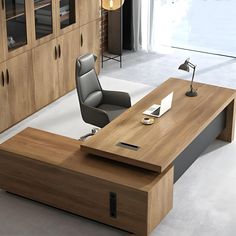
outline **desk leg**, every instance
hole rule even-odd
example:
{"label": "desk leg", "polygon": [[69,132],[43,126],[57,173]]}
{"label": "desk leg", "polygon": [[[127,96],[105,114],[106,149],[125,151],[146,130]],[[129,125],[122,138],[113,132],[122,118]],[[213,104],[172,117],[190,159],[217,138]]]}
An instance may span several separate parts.
{"label": "desk leg", "polygon": [[235,122],[235,118],[236,108],[235,99],[231,101],[231,103],[227,106],[226,111],[226,127],[223,131],[217,138],[218,139],[223,140],[221,141],[232,142],[234,140]]}

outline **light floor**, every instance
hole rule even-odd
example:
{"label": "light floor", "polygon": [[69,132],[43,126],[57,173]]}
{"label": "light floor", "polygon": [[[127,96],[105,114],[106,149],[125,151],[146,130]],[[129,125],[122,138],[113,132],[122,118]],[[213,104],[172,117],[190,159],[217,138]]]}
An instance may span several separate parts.
{"label": "light floor", "polygon": [[[178,181],[174,186],[174,206],[172,210],[150,236],[213,236],[217,235],[230,236],[236,235],[236,192],[235,188],[236,178],[236,143],[226,143],[219,141],[215,141]],[[53,208],[19,197],[6,193],[0,189],[0,236],[7,236],[52,236],[56,235],[61,236],[73,235],[80,236],[124,236],[129,234],[102,224]],[[120,70],[118,63],[107,63],[101,74],[101,82],[104,88],[127,91],[131,94],[133,104],[159,84],[170,76],[176,76],[190,79],[187,75],[177,70],[178,65],[191,53],[177,51],[166,55],[138,53],[124,55],[124,67]],[[78,138],[91,130],[91,126],[82,121],[78,105],[77,95],[74,91],[25,120],[6,132],[0,135],[0,143],[28,126],[38,128],[74,138]],[[216,58],[205,55],[201,59],[201,55],[191,54],[192,61],[198,63],[199,69],[195,80],[236,88],[235,75],[236,70],[235,65],[236,61],[228,58]]]}

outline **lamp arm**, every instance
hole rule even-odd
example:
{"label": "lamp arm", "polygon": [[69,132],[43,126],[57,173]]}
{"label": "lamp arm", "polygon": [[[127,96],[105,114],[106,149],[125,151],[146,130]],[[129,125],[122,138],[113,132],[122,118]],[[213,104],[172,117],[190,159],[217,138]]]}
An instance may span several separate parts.
{"label": "lamp arm", "polygon": [[192,69],[193,67],[193,72],[190,86],[191,91],[193,91],[193,81],[194,79],[196,66],[193,65]]}
{"label": "lamp arm", "polygon": [[188,65],[192,68],[193,68],[193,69],[197,66],[188,61]]}

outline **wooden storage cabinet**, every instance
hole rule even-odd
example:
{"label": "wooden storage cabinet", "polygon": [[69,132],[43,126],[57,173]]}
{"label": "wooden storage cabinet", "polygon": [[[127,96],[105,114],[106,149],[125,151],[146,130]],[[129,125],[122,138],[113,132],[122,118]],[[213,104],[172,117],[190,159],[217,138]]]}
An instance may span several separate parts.
{"label": "wooden storage cabinet", "polygon": [[93,53],[97,56],[96,69],[97,73],[99,73],[100,69],[100,26],[99,28],[100,22],[101,21],[97,20],[89,23],[80,27],[80,55],[83,55],[87,53]]}
{"label": "wooden storage cabinet", "polygon": [[79,2],[79,16],[80,26],[84,25],[88,23],[97,20],[99,17],[100,19],[100,9],[101,1],[99,0],[78,0]]}
{"label": "wooden storage cabinet", "polygon": [[38,2],[32,2],[32,10],[33,8],[32,17],[32,21],[34,26],[32,31],[33,45],[36,46],[40,45],[68,32],[79,27],[79,4],[78,0],[42,0]]}
{"label": "wooden storage cabinet", "polygon": [[56,39],[50,41],[33,49],[33,67],[35,83],[35,90],[36,108],[39,109],[43,107],[59,97],[65,94],[75,88],[75,61],[79,54],[79,29],[76,29]]}
{"label": "wooden storage cabinet", "polygon": [[6,82],[5,78],[6,74],[5,75],[6,69],[6,64],[4,63],[0,63],[0,130],[4,130],[10,126],[10,113],[9,106],[8,91]]}
{"label": "wooden storage cabinet", "polygon": [[29,1],[31,12],[32,29],[31,33],[32,41],[32,46],[34,47],[42,44],[51,40],[55,38],[57,34],[57,12],[58,12],[56,8],[57,4],[56,5],[56,0],[40,0],[40,1],[33,2],[35,1]]}
{"label": "wooden storage cabinet", "polygon": [[4,61],[5,59],[5,48],[4,44],[3,29],[3,16],[4,12],[2,6],[0,6],[0,63]]}
{"label": "wooden storage cabinet", "polygon": [[[92,52],[99,57],[100,53],[99,8],[100,0],[49,0],[29,1],[25,0],[17,1],[10,1],[4,0],[0,2],[0,62],[3,75],[0,74],[1,101],[0,112],[5,114],[0,117],[0,132],[1,132],[43,107],[75,88],[75,59],[81,55]],[[99,58],[95,66],[98,73],[101,65]],[[6,85],[6,71],[8,71],[10,83]],[[83,27],[79,27],[83,21]],[[4,87],[3,84],[3,77],[5,82]]]}
{"label": "wooden storage cabinet", "polygon": [[11,125],[28,116],[34,112],[35,110],[34,88],[34,84],[32,66],[32,55],[31,51],[19,55],[11,59],[6,62],[6,75],[8,91],[9,104],[11,123]]}
{"label": "wooden storage cabinet", "polygon": [[32,69],[32,59],[31,52],[27,52],[13,58],[2,64],[0,71],[1,73],[1,103],[0,110],[1,114],[0,129],[4,130],[10,126],[23,119],[31,114],[35,111],[34,89],[34,85]]}
{"label": "wooden storage cabinet", "polygon": [[79,1],[77,0],[58,0],[56,1],[56,5],[57,13],[56,11],[57,23],[57,36],[63,35],[63,34],[79,27]]}
{"label": "wooden storage cabinet", "polygon": [[75,88],[75,72],[76,58],[78,58],[80,54],[80,30],[76,29],[58,38],[59,52],[60,53],[58,61],[59,81],[59,95],[61,96],[65,94]]}
{"label": "wooden storage cabinet", "polygon": [[25,0],[19,1],[21,2],[4,0],[1,2],[2,12],[2,16],[1,20],[2,20],[3,33],[1,37],[3,38],[3,45],[5,49],[6,60],[12,58],[22,53],[31,48],[31,11],[29,1]]}
{"label": "wooden storage cabinet", "polygon": [[59,97],[59,93],[58,92],[59,88],[58,81],[58,60],[57,62],[58,56],[58,47],[57,40],[55,39],[48,42],[33,49],[33,68],[35,84],[35,93],[36,109],[39,109],[47,105]]}

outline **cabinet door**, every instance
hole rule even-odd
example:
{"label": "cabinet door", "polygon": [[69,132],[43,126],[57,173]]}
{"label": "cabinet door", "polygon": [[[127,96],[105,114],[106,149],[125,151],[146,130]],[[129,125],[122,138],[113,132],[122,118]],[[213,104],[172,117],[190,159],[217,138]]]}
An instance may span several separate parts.
{"label": "cabinet door", "polygon": [[40,45],[53,39],[56,37],[57,21],[56,23],[57,18],[56,7],[56,1],[58,0],[38,0],[32,2],[32,26],[33,24],[32,31],[33,45],[36,46]]}
{"label": "cabinet door", "polygon": [[62,36],[58,39],[58,43],[60,55],[59,61],[59,86],[60,96],[63,95],[71,90],[75,88],[75,65],[76,60],[79,56],[80,42],[80,33],[79,29],[72,31]]}
{"label": "cabinet door", "polygon": [[58,59],[59,55],[56,38],[48,42],[33,49],[33,68],[35,84],[35,94],[36,108],[39,109],[44,106],[48,104],[58,98]]}
{"label": "cabinet door", "polygon": [[1,4],[5,3],[3,1],[0,5],[1,5],[0,8],[0,63],[5,60],[5,50],[4,43],[3,28],[3,19],[4,19],[3,17],[4,13],[3,9],[3,5]]}
{"label": "cabinet door", "polygon": [[78,27],[79,27],[79,4],[78,0],[57,0],[57,7],[56,5],[57,13],[57,35],[61,35]]}
{"label": "cabinet door", "polygon": [[12,1],[6,0],[2,1],[4,8],[5,12],[3,18],[3,27],[4,45],[6,49],[6,55],[7,59],[14,57],[19,54],[24,52],[31,47],[31,39],[30,24],[31,26],[30,17],[30,8],[29,1],[23,0],[16,0]]}
{"label": "cabinet door", "polygon": [[97,20],[100,16],[100,0],[79,0],[79,14],[80,26],[84,25],[92,21]]}
{"label": "cabinet door", "polygon": [[35,111],[34,92],[34,86],[32,66],[32,52],[26,52],[12,59],[11,59],[6,62],[6,82],[8,90],[8,94],[10,110],[10,114],[11,124],[14,124],[19,121],[23,119],[31,114]]}
{"label": "cabinet door", "polygon": [[95,20],[97,21],[90,22],[89,24],[83,25],[80,29],[80,34],[81,41],[80,46],[80,54],[81,56],[88,53],[92,53],[96,55],[97,56],[96,69],[97,73],[101,72],[100,71],[100,33],[99,20]]}
{"label": "cabinet door", "polygon": [[8,99],[8,92],[7,87],[5,74],[6,70],[6,66],[5,63],[0,63],[0,102],[0,132],[8,128],[11,122],[10,121],[10,115]]}

